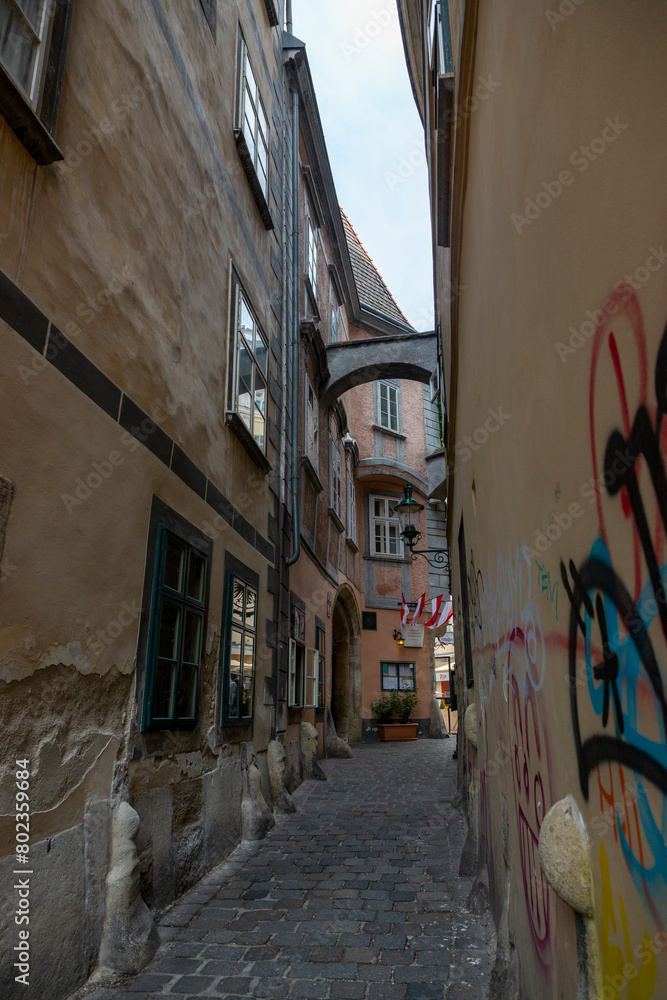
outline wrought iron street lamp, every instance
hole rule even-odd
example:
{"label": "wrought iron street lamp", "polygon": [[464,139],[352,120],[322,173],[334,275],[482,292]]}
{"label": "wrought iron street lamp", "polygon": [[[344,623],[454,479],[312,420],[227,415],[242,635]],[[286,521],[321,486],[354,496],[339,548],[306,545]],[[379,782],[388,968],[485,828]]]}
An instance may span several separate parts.
{"label": "wrought iron street lamp", "polygon": [[398,517],[401,529],[401,536],[410,551],[412,559],[416,559],[417,555],[422,555],[433,568],[441,570],[449,574],[449,555],[447,549],[439,549],[433,548],[419,549],[415,547],[423,536],[418,527],[420,516],[425,507],[412,498],[412,485],[406,482],[403,492],[403,498],[396,506],[395,510]]}

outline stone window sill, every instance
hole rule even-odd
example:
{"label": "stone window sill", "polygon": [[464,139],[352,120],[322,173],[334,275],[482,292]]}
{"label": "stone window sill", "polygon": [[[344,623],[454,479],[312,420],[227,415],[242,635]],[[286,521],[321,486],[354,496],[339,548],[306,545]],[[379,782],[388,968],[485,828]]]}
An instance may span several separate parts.
{"label": "stone window sill", "polygon": [[266,230],[274,230],[274,224],[266,197],[263,191],[257,174],[242,129],[235,128],[234,134],[238,152],[245,173],[248,179],[251,190]]}
{"label": "stone window sill", "polygon": [[322,491],[323,487],[317,471],[313,465],[311,460],[307,455],[303,455],[301,459],[302,466],[305,473],[314,489],[315,493],[319,495]]}
{"label": "stone window sill", "polygon": [[397,432],[385,427],[381,426],[380,424],[374,423],[373,428],[383,434],[396,439],[403,440],[407,440],[407,436],[401,432]]}
{"label": "stone window sill", "polygon": [[229,411],[226,415],[226,422],[230,429],[238,438],[262,473],[267,474],[271,468],[270,462],[257,443],[241,419],[235,411]]}
{"label": "stone window sill", "polygon": [[63,153],[26,98],[19,89],[4,68],[0,65],[0,113],[25,148],[39,165],[48,165],[64,159]]}
{"label": "stone window sill", "polygon": [[328,510],[329,516],[339,534],[342,534],[345,530],[345,526],[342,520],[333,507],[329,507]]}

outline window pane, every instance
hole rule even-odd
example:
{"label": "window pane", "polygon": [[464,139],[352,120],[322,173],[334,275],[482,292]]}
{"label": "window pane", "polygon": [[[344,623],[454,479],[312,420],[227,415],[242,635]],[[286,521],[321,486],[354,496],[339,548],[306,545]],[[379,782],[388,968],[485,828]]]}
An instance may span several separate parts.
{"label": "window pane", "polygon": [[204,558],[192,551],[190,557],[190,563],[187,590],[187,596],[192,599],[199,602],[203,602],[206,573],[206,562]]}
{"label": "window pane", "polygon": [[2,62],[16,81],[30,97],[33,67],[38,46],[36,41],[18,14],[14,13],[8,0],[0,0],[0,58]]}
{"label": "window pane", "polygon": [[177,543],[174,539],[168,536],[166,540],[163,579],[163,585],[181,593],[183,586],[184,563],[185,557],[185,548]]}
{"label": "window pane", "polygon": [[244,622],[244,602],[245,588],[242,582],[234,578],[233,585],[232,619],[240,623]]}
{"label": "window pane", "polygon": [[376,498],[374,499],[375,517],[384,517],[386,509],[386,501],[382,499]]}
{"label": "window pane", "polygon": [[201,643],[202,617],[197,614],[187,610],[185,618],[185,626],[183,648],[183,661],[192,664],[199,664]]}
{"label": "window pane", "polygon": [[172,718],[173,711],[172,707],[173,701],[174,686],[176,674],[176,665],[173,663],[157,660],[153,690],[152,717],[163,719]]}
{"label": "window pane", "polygon": [[389,554],[398,554],[399,550],[398,533],[398,529],[396,525],[390,524],[389,527]]}
{"label": "window pane", "polygon": [[266,376],[267,370],[267,348],[265,343],[258,330],[256,331],[255,350],[255,358],[263,374]]}
{"label": "window pane", "polygon": [[244,641],[242,688],[241,717],[249,717],[252,713],[253,678],[254,656],[254,638],[246,633]]}
{"label": "window pane", "polygon": [[198,667],[193,665],[186,665],[181,666],[179,684],[179,688],[177,700],[177,716],[182,719],[191,719],[195,717],[197,686]]}
{"label": "window pane", "polygon": [[16,0],[33,27],[38,35],[40,32],[42,16],[45,0]]}
{"label": "window pane", "polygon": [[249,119],[246,113],[243,132],[253,164],[255,163],[256,151],[254,132],[255,123],[253,119]]}
{"label": "window pane", "polygon": [[253,339],[254,321],[252,315],[248,309],[244,299],[240,294],[240,320],[239,324],[241,332],[249,347],[252,348],[253,344]]}
{"label": "window pane", "polygon": [[384,523],[375,523],[375,552],[382,554],[386,553],[386,527]]}
{"label": "window pane", "polygon": [[237,717],[239,713],[239,709],[241,670],[241,665],[243,641],[243,635],[241,631],[236,629],[232,629],[230,648],[230,677],[228,703],[228,713],[230,717]]}
{"label": "window pane", "polygon": [[177,661],[179,650],[179,630],[181,613],[179,608],[164,601],[161,610],[160,624],[158,638],[158,657],[171,660]]}
{"label": "window pane", "polygon": [[256,605],[257,595],[255,591],[248,587],[247,590],[246,613],[245,622],[247,627],[255,628],[256,620]]}
{"label": "window pane", "polygon": [[256,394],[255,400],[256,404],[254,412],[254,417],[253,436],[259,445],[263,450],[265,442],[265,419],[264,415],[265,399],[266,389],[261,389]]}

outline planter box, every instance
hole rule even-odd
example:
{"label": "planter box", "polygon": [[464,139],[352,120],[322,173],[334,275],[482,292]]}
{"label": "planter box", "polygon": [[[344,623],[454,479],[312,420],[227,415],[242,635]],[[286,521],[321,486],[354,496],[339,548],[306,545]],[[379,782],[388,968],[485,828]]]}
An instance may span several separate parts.
{"label": "planter box", "polygon": [[403,741],[416,740],[418,723],[378,723],[378,728],[380,732],[380,739],[383,741]]}

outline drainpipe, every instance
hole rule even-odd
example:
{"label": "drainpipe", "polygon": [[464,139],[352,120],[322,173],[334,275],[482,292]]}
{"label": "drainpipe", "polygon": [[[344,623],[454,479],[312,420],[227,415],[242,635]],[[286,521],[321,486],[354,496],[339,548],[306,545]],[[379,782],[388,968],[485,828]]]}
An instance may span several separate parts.
{"label": "drainpipe", "polygon": [[292,6],[293,8],[292,0],[286,0],[286,30],[288,34],[293,34],[293,25]]}
{"label": "drainpipe", "polygon": [[[299,100],[297,92],[292,90],[293,145],[292,202],[293,219],[292,246],[292,330],[291,353],[292,390],[291,407],[291,475],[292,507],[292,554],[288,559],[286,564],[289,568],[298,560],[300,553],[300,522],[298,488],[299,483],[298,460],[299,395],[299,222]],[[288,3],[288,16],[291,16],[291,3]]]}

